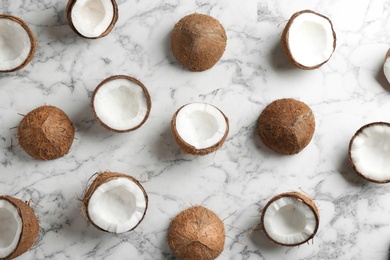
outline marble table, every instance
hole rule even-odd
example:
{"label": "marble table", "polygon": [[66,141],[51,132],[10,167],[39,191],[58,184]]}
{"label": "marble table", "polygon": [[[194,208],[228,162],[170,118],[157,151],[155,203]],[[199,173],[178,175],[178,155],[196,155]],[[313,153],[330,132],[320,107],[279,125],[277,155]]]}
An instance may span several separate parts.
{"label": "marble table", "polygon": [[[181,211],[193,205],[202,205],[216,212],[226,224],[225,248],[219,259],[388,259],[390,248],[390,185],[369,183],[354,173],[347,159],[348,142],[356,130],[366,123],[390,120],[390,87],[381,70],[385,54],[390,45],[390,3],[385,0],[301,0],[245,0],[165,0],[119,1],[119,20],[110,35],[98,40],[84,39],[74,33],[68,26],[64,12],[66,1],[52,1],[2,0],[0,4],[0,12],[19,16],[29,24],[38,41],[38,49],[32,62],[19,72],[0,75],[0,192],[25,200],[30,200],[42,226],[36,245],[19,259],[174,259],[165,240],[170,220]],[[122,172],[133,176],[141,181],[149,196],[149,208],[145,219],[134,232],[115,235],[97,230],[82,217],[80,199],[92,173],[106,170]],[[136,77],[148,87],[153,102],[150,118],[139,130],[125,134],[112,133],[100,126],[91,114],[90,101],[92,92],[103,79],[114,74],[124,74]],[[293,248],[276,246],[267,240],[261,230],[249,231],[260,222],[259,212],[269,199],[280,193],[293,190],[302,192],[314,198],[321,215],[319,231],[312,242]],[[310,9],[328,16],[332,20],[337,36],[337,48],[329,62],[317,70],[305,71],[294,68],[289,64],[281,50],[280,37],[286,22],[293,12]],[[279,155],[264,146],[257,134],[256,121],[266,105],[275,100],[287,97],[298,99],[309,105],[315,114],[316,128],[312,142],[300,153],[292,156]],[[170,34],[175,23],[184,16],[194,12],[208,14],[218,19],[227,31],[228,43],[222,59],[210,70],[199,73],[191,72],[181,66],[173,57],[170,46]],[[179,106],[192,101],[204,101],[219,107],[230,119],[230,131],[226,143],[216,153],[201,157],[185,155],[180,152],[170,132],[170,119]],[[23,115],[42,104],[54,105],[65,111],[76,126],[76,138],[68,155],[54,161],[40,161],[30,158],[17,144],[16,129]]]}

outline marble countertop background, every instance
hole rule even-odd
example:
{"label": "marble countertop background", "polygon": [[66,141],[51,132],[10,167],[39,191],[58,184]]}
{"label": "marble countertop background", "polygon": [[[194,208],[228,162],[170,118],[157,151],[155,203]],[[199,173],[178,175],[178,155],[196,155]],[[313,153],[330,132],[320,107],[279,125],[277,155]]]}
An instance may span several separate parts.
{"label": "marble countertop background", "polygon": [[[79,37],[68,26],[65,16],[66,1],[2,0],[0,4],[0,13],[9,13],[18,16],[27,22],[37,38],[38,48],[32,63],[18,73],[0,74],[0,193],[26,200],[30,199],[41,224],[41,229],[36,245],[19,259],[174,259],[165,240],[171,218],[192,205],[202,205],[216,212],[226,224],[225,248],[219,259],[390,259],[390,184],[384,185],[369,183],[356,175],[347,161],[347,149],[350,138],[364,124],[376,121],[390,121],[390,84],[385,80],[382,69],[385,54],[390,45],[390,2],[385,0],[304,0],[300,1],[280,0],[155,0],[119,1],[119,20],[111,33],[102,39],[90,40]],[[81,215],[80,198],[91,174],[105,170],[117,171],[132,175],[141,181],[149,196],[149,207],[145,219],[135,231],[118,235],[101,232],[88,223]],[[151,118],[139,129],[125,134],[110,133],[95,121],[89,107],[92,91],[104,78],[117,74],[135,76],[147,86],[152,98]],[[247,234],[260,221],[259,212],[268,200],[279,193],[293,190],[302,191],[314,197],[320,211],[321,220],[318,233],[312,242],[295,248],[278,247],[269,242],[260,230]],[[285,58],[279,43],[282,30],[292,13],[309,8],[332,19],[337,36],[336,51],[328,63],[315,71],[303,71],[292,67]],[[316,116],[316,130],[312,141],[301,153],[291,156],[278,155],[263,145],[256,132],[256,121],[264,107],[274,100],[286,97],[296,98],[308,104]],[[175,23],[184,16],[194,12],[209,14],[219,20],[227,32],[228,44],[222,59],[210,70],[199,73],[187,71],[174,59],[170,47],[170,34]],[[191,101],[205,101],[218,107],[229,117],[231,129],[227,141],[217,153],[202,157],[183,155],[174,141],[169,128],[172,115],[180,106]],[[16,128],[24,114],[44,104],[57,106],[67,113],[76,127],[76,138],[68,155],[53,161],[39,161],[31,158],[17,145]]]}

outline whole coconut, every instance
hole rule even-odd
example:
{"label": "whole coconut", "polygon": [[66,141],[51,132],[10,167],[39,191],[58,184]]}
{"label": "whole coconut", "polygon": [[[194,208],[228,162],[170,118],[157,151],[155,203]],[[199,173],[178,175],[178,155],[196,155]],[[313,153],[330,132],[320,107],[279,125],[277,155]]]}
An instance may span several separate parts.
{"label": "whole coconut", "polygon": [[276,152],[289,155],[298,153],[308,145],[312,138],[315,128],[315,123],[314,116],[311,109],[303,102],[293,99],[287,98],[289,99],[280,99],[273,102],[266,107],[261,114],[258,121],[258,129],[260,137],[263,142],[267,147]]}
{"label": "whole coconut", "polygon": [[207,15],[195,13],[184,17],[174,27],[171,38],[171,43],[173,54],[180,63],[192,71],[203,71],[213,67],[222,56],[225,50],[227,37],[226,38],[226,33],[223,27],[219,22],[219,21],[212,17]]}
{"label": "whole coconut", "polygon": [[68,153],[74,138],[74,126],[66,114],[59,108],[52,106],[41,106],[28,113],[22,120],[18,128],[18,137],[20,146],[31,156],[37,159],[44,160],[50,160],[58,158]]}
{"label": "whole coconut", "polygon": [[183,211],[173,219],[168,231],[168,244],[174,254],[180,259],[195,260],[214,259],[220,255],[224,248],[225,232],[223,223],[215,213],[202,206],[196,206]]}

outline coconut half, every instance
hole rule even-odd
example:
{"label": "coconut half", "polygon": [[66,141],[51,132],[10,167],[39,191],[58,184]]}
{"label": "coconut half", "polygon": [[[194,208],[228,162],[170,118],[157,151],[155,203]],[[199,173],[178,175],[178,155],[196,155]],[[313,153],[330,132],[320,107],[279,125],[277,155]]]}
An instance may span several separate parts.
{"label": "coconut half", "polygon": [[284,29],[281,39],[282,48],[289,61],[295,66],[301,69],[309,70],[318,68],[328,61],[332,55],[336,47],[336,37],[331,20],[324,16],[310,10],[305,10],[293,14]]}
{"label": "coconut half", "polygon": [[39,222],[34,212],[28,204],[18,199],[8,196],[0,196],[0,259],[12,259],[28,251],[36,241],[39,231]]}
{"label": "coconut half", "polygon": [[390,49],[389,49],[386,54],[385,57],[385,61],[383,67],[384,74],[388,82],[390,82]]}
{"label": "coconut half", "polygon": [[67,154],[73,142],[75,129],[72,123],[64,111],[54,106],[41,106],[28,113],[22,120],[18,127],[18,137],[19,143],[25,152],[36,159],[45,160],[50,160],[58,158]]}
{"label": "coconut half", "polygon": [[83,212],[87,219],[91,223],[97,228],[104,231],[114,233],[121,233],[133,230],[141,223],[146,213],[148,205],[148,196],[141,184],[134,178],[124,174],[112,172],[99,173],[85,194],[82,204]]}
{"label": "coconut half", "polygon": [[188,15],[181,19],[174,27],[171,37],[171,45],[173,53],[177,60],[184,66],[193,71],[203,71],[209,69],[215,65],[222,56],[225,50],[227,38],[225,30],[218,20],[208,15],[193,13],[195,14]]}
{"label": "coconut half", "polygon": [[197,102],[195,103],[190,103],[183,106],[174,114],[171,123],[171,130],[175,140],[183,152],[196,155],[205,155],[215,151],[221,147],[227,137],[229,129],[229,123],[228,119],[221,110],[214,106],[206,103]]}
{"label": "coconut half", "polygon": [[297,246],[307,242],[314,237],[318,229],[319,223],[319,213],[317,207],[311,199],[300,193],[296,192],[288,192],[276,196],[269,201],[262,211],[261,221],[261,225],[265,234],[270,240],[279,245],[286,246]]}
{"label": "coconut half", "polygon": [[68,22],[71,28],[79,35],[83,37],[88,38],[94,39],[103,37],[110,33],[118,19],[118,8],[117,4],[115,0],[69,0],[67,6],[66,10]]}
{"label": "coconut half", "polygon": [[151,99],[148,90],[141,82],[134,78],[122,75],[116,75],[106,79],[98,85],[93,94],[91,104],[94,116],[100,123],[103,126],[109,130],[120,133],[132,131],[138,128],[144,124],[149,116],[151,108]]}
{"label": "coconut half", "polygon": [[264,144],[273,151],[283,154],[289,155],[298,153],[308,145],[312,138],[315,128],[315,120],[312,110],[304,103],[294,99],[288,98],[286,99],[279,99],[269,104],[262,112],[258,121],[258,129],[260,137]]}
{"label": "coconut half", "polygon": [[349,159],[355,172],[367,180],[376,183],[386,183],[390,182],[390,124],[383,122],[375,122],[363,126],[357,131],[351,139],[349,146]]}
{"label": "coconut half", "polygon": [[25,22],[19,18],[9,15],[4,14],[0,14],[0,72],[11,72],[19,70],[26,66],[33,58],[37,44],[33,32],[29,28]]}
{"label": "coconut half", "polygon": [[169,228],[167,238],[169,246],[172,251],[179,259],[196,260],[209,260],[217,258],[220,255],[224,248],[225,236],[224,224],[216,214],[205,207],[200,206],[196,206],[183,211],[173,219]]}

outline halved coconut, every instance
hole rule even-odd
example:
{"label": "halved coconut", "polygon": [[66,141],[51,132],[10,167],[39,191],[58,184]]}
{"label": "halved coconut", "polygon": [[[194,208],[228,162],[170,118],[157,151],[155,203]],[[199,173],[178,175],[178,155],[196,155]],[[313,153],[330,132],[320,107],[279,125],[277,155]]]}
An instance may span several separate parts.
{"label": "halved coconut", "polygon": [[131,131],[137,129],[145,123],[150,113],[151,105],[151,99],[148,90],[141,82],[134,78],[122,75],[116,75],[106,79],[98,85],[93,94],[92,99],[92,107],[93,113],[98,121],[106,128],[109,130],[122,133]]}
{"label": "halved coconut", "polygon": [[229,129],[229,123],[228,119],[221,110],[214,106],[206,103],[197,102],[195,103],[190,103],[183,106],[174,114],[171,123],[171,130],[175,140],[183,152],[196,155],[205,155],[215,151],[221,147],[227,137]]}
{"label": "halved coconut", "polygon": [[385,57],[385,61],[383,66],[383,70],[386,78],[389,83],[390,81],[390,49],[389,49],[386,54]]}
{"label": "halved coconut", "polygon": [[265,234],[270,240],[279,245],[286,246],[297,246],[307,242],[314,237],[318,229],[319,223],[319,213],[317,207],[311,199],[300,193],[296,192],[287,192],[276,196],[269,201],[262,211],[261,221],[261,225]]}
{"label": "halved coconut", "polygon": [[280,99],[273,102],[266,107],[261,114],[258,121],[258,129],[260,137],[263,142],[267,147],[276,152],[289,155],[298,153],[308,145],[312,138],[315,128],[315,122],[312,110],[304,103],[294,99],[289,98],[285,99]]}
{"label": "halved coconut", "polygon": [[196,206],[183,211],[173,219],[169,228],[167,238],[169,246],[172,251],[179,259],[198,260],[205,260],[214,259],[218,257],[224,249],[225,235],[224,224],[216,214],[203,206]]}
{"label": "halved coconut", "polygon": [[121,233],[133,230],[139,225],[145,216],[148,205],[148,196],[141,184],[134,178],[124,174],[112,172],[99,173],[85,194],[82,204],[83,212],[87,219],[97,228],[104,231],[114,233]]}
{"label": "halved coconut", "polygon": [[328,61],[334,52],[336,45],[336,35],[333,29],[333,26],[329,18],[310,10],[305,10],[296,13],[291,17],[284,29],[281,39],[282,48],[289,61],[295,66],[301,69],[309,70],[318,68]]}
{"label": "halved coconut", "polygon": [[390,124],[383,122],[375,122],[363,126],[356,132],[350,141],[349,148],[349,159],[356,173],[357,173],[364,178],[369,181],[377,183],[386,183],[390,182]]}
{"label": "halved coconut", "polygon": [[71,28],[79,35],[83,37],[88,38],[94,39],[103,37],[110,33],[118,19],[118,8],[117,4],[115,0],[69,0],[67,5],[66,12],[68,21]]}
{"label": "halved coconut", "polygon": [[0,196],[0,259],[13,259],[29,250],[36,241],[39,231],[39,222],[34,212],[28,204],[18,199],[8,196]]}
{"label": "halved coconut", "polygon": [[212,17],[207,15],[194,13],[195,14],[188,15],[181,19],[174,27],[171,37],[171,45],[173,53],[177,60],[184,66],[193,71],[203,71],[212,68],[222,56],[225,50],[227,37],[224,28],[219,22],[219,21]]}
{"label": "halved coconut", "polygon": [[29,28],[25,22],[19,18],[9,15],[4,14],[0,14],[0,72],[11,72],[19,70],[26,66],[33,58],[37,44],[33,32]]}
{"label": "halved coconut", "polygon": [[22,120],[18,128],[18,138],[20,146],[24,149],[24,151],[34,158],[42,160],[50,160],[55,159],[67,154],[73,142],[75,129],[72,123],[64,111],[54,106],[46,106],[46,105],[37,108],[28,113]]}

